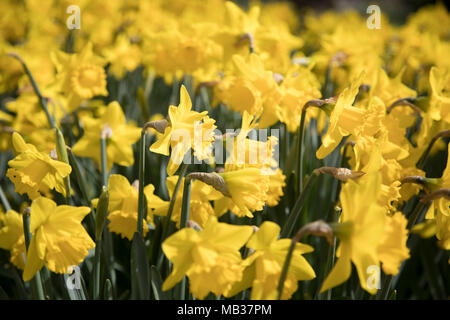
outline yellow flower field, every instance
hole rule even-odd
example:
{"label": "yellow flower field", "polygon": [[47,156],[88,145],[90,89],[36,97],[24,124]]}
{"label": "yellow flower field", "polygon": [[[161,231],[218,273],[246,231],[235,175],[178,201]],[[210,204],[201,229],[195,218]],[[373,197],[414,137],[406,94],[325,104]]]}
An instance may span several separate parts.
{"label": "yellow flower field", "polygon": [[360,300],[446,299],[450,298],[450,14],[443,3],[419,7],[401,22],[391,20],[382,5],[370,14],[355,9],[318,11],[297,7],[292,2],[203,0],[78,0],[69,1],[5,0],[0,2],[0,298],[67,300],[129,299],[160,300],[322,300],[345,299]]}

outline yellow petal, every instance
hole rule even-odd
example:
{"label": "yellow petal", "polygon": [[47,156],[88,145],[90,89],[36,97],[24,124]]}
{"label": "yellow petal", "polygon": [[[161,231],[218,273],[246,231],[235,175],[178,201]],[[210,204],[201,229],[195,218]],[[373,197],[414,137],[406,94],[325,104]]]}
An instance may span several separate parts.
{"label": "yellow petal", "polygon": [[38,249],[37,251],[36,241],[37,241],[35,237],[34,236],[31,240],[28,250],[25,267],[23,274],[23,280],[26,281],[30,281],[35,275],[43,266],[44,264],[44,260],[40,259],[38,255]]}

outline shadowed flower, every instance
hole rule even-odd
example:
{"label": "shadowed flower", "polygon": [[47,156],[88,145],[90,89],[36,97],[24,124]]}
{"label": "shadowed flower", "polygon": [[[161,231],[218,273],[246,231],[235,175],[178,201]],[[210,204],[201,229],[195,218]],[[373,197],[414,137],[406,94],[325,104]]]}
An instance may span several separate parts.
{"label": "shadowed flower", "polygon": [[39,151],[31,144],[26,144],[22,137],[17,133],[13,133],[12,138],[12,142],[14,150],[18,155],[12,160],[8,161],[9,168],[6,174],[14,184],[16,192],[22,194],[27,193],[31,200],[40,196],[40,192],[47,191],[47,189],[53,189],[66,196],[66,192],[63,178],[69,175],[71,171],[71,166],[59,160],[54,160],[47,154]]}
{"label": "shadowed flower", "polygon": [[[285,259],[286,259],[292,239],[278,239],[280,230],[278,225],[269,221],[265,221],[261,226],[256,233],[252,235],[246,246],[253,251],[243,263],[246,268],[244,272],[243,280],[235,285],[232,290],[231,296],[252,286],[251,299],[254,300],[268,299],[273,300],[277,298],[278,289],[278,285]],[[312,252],[313,248],[305,244],[297,242],[295,247],[281,298],[284,299],[289,299],[298,287],[297,282],[303,280],[309,280],[315,278],[315,273],[314,271],[302,254]]]}
{"label": "shadowed flower", "polygon": [[50,271],[57,273],[67,273],[70,267],[78,265],[84,260],[88,253],[95,245],[81,223],[82,219],[92,210],[88,207],[76,207],[65,205],[57,206],[57,204],[51,200],[43,197],[40,197],[32,202],[31,211],[30,230],[32,234],[32,238],[28,249],[25,267],[23,275],[24,282],[31,280],[34,276],[45,264]]}
{"label": "shadowed flower", "polygon": [[106,139],[107,170],[110,170],[114,163],[124,166],[131,166],[134,162],[132,144],[139,140],[141,130],[132,124],[127,124],[125,116],[120,105],[115,101],[109,104],[99,120],[88,117],[83,117],[84,127],[84,136],[74,145],[72,149],[75,154],[82,157],[89,157],[93,159],[100,165],[101,163],[101,145],[100,140],[104,131],[108,131]]}
{"label": "shadowed flower", "polygon": [[163,252],[173,264],[172,272],[164,282],[162,289],[167,291],[177,283],[182,280],[183,276],[187,275],[190,283],[189,287],[193,295],[199,299],[203,299],[210,291],[217,296],[221,295],[228,296],[228,293],[234,283],[241,280],[243,271],[242,260],[239,250],[251,236],[253,229],[251,226],[236,226],[218,222],[216,217],[210,217],[204,229],[199,232],[189,228],[184,228],[167,238],[162,245]]}
{"label": "shadowed flower", "polygon": [[240,217],[253,217],[252,211],[261,211],[266,203],[268,196],[270,176],[265,174],[261,169],[255,168],[246,168],[233,170],[226,167],[225,171],[219,174],[224,180],[229,194],[215,202],[215,211],[218,216],[224,214],[227,210],[231,210],[235,214]]}
{"label": "shadowed flower", "polygon": [[367,273],[368,268],[372,266],[379,266],[378,247],[381,241],[380,236],[383,232],[386,218],[385,209],[377,203],[381,185],[381,178],[379,173],[374,173],[365,177],[364,183],[359,184],[351,180],[344,184],[341,193],[342,215],[339,223],[333,226],[333,232],[339,238],[340,242],[337,252],[338,260],[322,285],[321,292],[337,286],[344,282],[350,277],[351,271],[351,263],[353,262],[356,267],[360,281],[361,287],[373,295],[378,288],[368,286],[368,277],[371,275]]}
{"label": "shadowed flower", "polygon": [[167,172],[169,176],[174,174],[180,165],[186,153],[192,149],[197,159],[201,160],[209,158],[210,154],[209,150],[214,139],[215,120],[209,118],[206,111],[199,113],[195,111],[191,110],[192,106],[191,100],[185,87],[183,85],[180,90],[180,103],[178,107],[174,106],[169,106],[169,125],[165,128],[164,135],[151,145],[150,150],[153,152],[169,156],[169,148],[171,148],[171,156],[167,168]]}
{"label": "shadowed flower", "polygon": [[0,210],[0,248],[10,251],[10,260],[16,267],[20,269],[24,269],[25,263],[25,241],[23,227],[23,223],[22,218],[20,214],[13,210],[9,210],[9,211],[5,213]]}
{"label": "shadowed flower", "polygon": [[387,274],[396,275],[403,260],[410,258],[409,251],[406,245],[408,234],[406,227],[408,221],[401,212],[397,212],[392,216],[386,218],[386,224],[382,240],[378,247],[378,254],[382,264],[383,271]]}
{"label": "shadowed flower", "polygon": [[[122,238],[126,238],[131,241],[134,234],[137,230],[138,204],[138,185],[136,184],[131,185],[124,176],[117,174],[113,174],[109,176],[108,185],[109,199],[108,208],[109,212],[108,219],[111,222],[107,225],[110,231],[119,234]],[[154,186],[150,184],[144,187],[144,192],[147,202],[147,222],[153,225],[153,208],[163,205],[164,206],[166,202],[162,200],[154,194]],[[148,231],[147,223],[143,223],[143,228],[144,236]],[[93,205],[97,206],[98,199],[93,199]]]}
{"label": "shadowed flower", "polygon": [[52,58],[57,70],[57,76],[56,80],[60,87],[61,91],[68,95],[68,106],[71,112],[79,107],[80,103],[85,99],[89,99],[95,96],[100,95],[106,96],[108,93],[106,89],[106,74],[103,66],[107,63],[104,59],[95,55],[92,50],[92,43],[89,42],[79,54],[69,54],[59,51],[53,54]]}

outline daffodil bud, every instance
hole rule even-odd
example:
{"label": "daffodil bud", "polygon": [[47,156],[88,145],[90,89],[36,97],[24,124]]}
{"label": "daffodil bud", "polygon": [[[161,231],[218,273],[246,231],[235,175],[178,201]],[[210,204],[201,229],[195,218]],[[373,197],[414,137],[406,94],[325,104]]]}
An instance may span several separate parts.
{"label": "daffodil bud", "polygon": [[96,239],[99,240],[101,239],[104,226],[108,215],[109,195],[108,191],[105,186],[103,189],[98,201],[96,213]]}
{"label": "daffodil bud", "polygon": [[58,128],[55,128],[56,140],[56,150],[58,155],[58,159],[68,164],[69,163],[68,156],[67,152],[66,145],[64,138],[61,132]]}
{"label": "daffodil bud", "polygon": [[317,236],[321,236],[325,237],[330,244],[331,246],[333,243],[333,239],[334,235],[332,227],[329,224],[322,220],[318,220],[307,224],[299,230],[293,239],[293,241],[298,242],[300,239],[309,234]]}
{"label": "daffodil bud", "polygon": [[203,172],[194,172],[194,173],[187,174],[186,179],[196,179],[201,181],[209,185],[210,185],[227,197],[231,197],[224,178],[220,175],[214,172],[209,173]]}
{"label": "daffodil bud", "polygon": [[161,119],[163,120],[152,121],[148,122],[144,125],[143,130],[145,130],[149,128],[151,128],[162,134],[164,133],[166,128],[169,124],[169,122],[165,119]]}
{"label": "daffodil bud", "polygon": [[347,168],[324,167],[323,167],[316,169],[312,172],[315,174],[328,174],[341,181],[345,182],[349,179],[355,180],[363,176],[365,173],[361,171],[357,171],[351,170]]}

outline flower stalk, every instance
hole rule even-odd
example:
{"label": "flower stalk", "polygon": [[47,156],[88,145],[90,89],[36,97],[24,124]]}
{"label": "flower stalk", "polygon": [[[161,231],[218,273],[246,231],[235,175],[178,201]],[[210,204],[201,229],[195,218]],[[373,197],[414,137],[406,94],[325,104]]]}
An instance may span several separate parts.
{"label": "flower stalk", "polygon": [[[38,300],[45,300],[44,295],[43,287],[40,274],[40,271],[37,271],[33,278],[31,280],[31,287],[33,299]],[[30,229],[30,213],[31,211],[29,207],[24,210],[22,217],[23,219],[23,225],[24,235],[25,239],[26,253],[28,253],[28,249],[31,242],[32,235]]]}
{"label": "flower stalk", "polygon": [[39,100],[41,106],[47,117],[49,124],[52,129],[56,128],[56,125],[54,120],[52,116],[51,116],[47,107],[47,100],[43,97],[39,88],[32,74],[24,60],[17,54],[13,52],[6,54],[18,60],[22,65],[26,73],[35,92]]}
{"label": "flower stalk", "polygon": [[138,199],[138,210],[137,227],[137,231],[143,238],[143,221],[145,217],[145,200],[144,189],[145,183],[144,179],[145,167],[145,159],[146,137],[146,130],[147,128],[145,124],[143,130],[142,128],[139,150],[139,176]]}
{"label": "flower stalk", "polygon": [[282,296],[284,285],[288,272],[289,267],[296,244],[305,236],[310,234],[318,236],[324,236],[331,245],[333,245],[333,241],[334,235],[331,226],[322,220],[319,220],[308,224],[301,228],[292,239],[288,252],[287,256],[284,262],[282,271],[281,273],[277,291],[278,291],[278,295],[277,299],[280,300]]}

